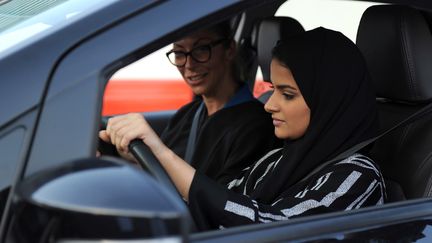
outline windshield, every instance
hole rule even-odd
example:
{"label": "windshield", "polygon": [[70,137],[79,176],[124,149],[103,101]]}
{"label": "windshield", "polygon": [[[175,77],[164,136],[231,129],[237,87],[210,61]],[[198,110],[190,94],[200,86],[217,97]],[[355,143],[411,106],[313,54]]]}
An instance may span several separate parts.
{"label": "windshield", "polygon": [[106,6],[117,0],[30,0],[0,0],[0,52],[37,35],[51,30],[60,25],[66,24],[74,20]]}

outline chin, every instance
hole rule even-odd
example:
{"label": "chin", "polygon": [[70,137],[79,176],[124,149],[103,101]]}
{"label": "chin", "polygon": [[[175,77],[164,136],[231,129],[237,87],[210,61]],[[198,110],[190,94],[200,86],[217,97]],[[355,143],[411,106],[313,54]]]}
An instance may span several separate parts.
{"label": "chin", "polygon": [[286,134],[286,131],[285,133],[277,130],[276,128],[275,131],[275,136],[280,139],[285,140],[290,138],[289,134]]}
{"label": "chin", "polygon": [[203,86],[197,86],[192,88],[191,86],[192,90],[192,92],[196,95],[204,95],[204,96],[208,94],[208,92],[207,87]]}
{"label": "chin", "polygon": [[194,95],[203,95],[204,93],[204,89],[201,87],[190,87]]}

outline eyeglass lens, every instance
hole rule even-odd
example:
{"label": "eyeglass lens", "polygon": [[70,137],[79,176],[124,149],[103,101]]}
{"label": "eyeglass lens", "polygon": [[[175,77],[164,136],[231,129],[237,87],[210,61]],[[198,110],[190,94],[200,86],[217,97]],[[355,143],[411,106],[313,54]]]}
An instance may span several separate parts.
{"label": "eyeglass lens", "polygon": [[192,57],[196,62],[201,62],[199,63],[207,62],[210,58],[211,53],[210,46],[205,45],[207,46],[201,46],[193,49],[189,52],[175,51],[168,54],[168,57],[171,63],[177,66],[184,66],[186,63],[187,57],[188,55]]}

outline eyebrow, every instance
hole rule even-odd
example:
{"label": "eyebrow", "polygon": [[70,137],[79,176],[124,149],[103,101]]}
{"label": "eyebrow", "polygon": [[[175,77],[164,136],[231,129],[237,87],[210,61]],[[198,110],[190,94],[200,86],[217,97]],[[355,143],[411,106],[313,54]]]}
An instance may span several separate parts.
{"label": "eyebrow", "polygon": [[[203,37],[205,38],[201,38],[196,41],[193,43],[193,47],[195,47],[201,45],[203,44],[201,43],[200,42],[204,40],[209,40],[211,43],[212,39],[208,37]],[[175,43],[173,43],[175,47],[185,48],[183,46]]]}
{"label": "eyebrow", "polygon": [[292,86],[291,86],[287,84],[282,84],[280,85],[276,85],[274,86],[278,89],[289,89],[295,91],[297,91],[297,89]]}

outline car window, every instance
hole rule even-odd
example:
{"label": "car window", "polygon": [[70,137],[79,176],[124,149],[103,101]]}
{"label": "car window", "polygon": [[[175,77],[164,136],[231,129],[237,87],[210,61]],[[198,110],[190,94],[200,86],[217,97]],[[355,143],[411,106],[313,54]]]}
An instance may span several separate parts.
{"label": "car window", "polygon": [[110,79],[105,90],[104,97],[102,115],[112,115],[133,112],[142,112],[172,110],[176,110],[193,99],[193,95],[191,90],[186,84],[175,66],[171,64],[164,54],[173,48],[169,45],[117,71]]}
{"label": "car window", "polygon": [[[110,79],[105,89],[102,112],[102,115],[106,116],[126,113],[131,112],[148,112],[157,111],[176,110],[193,99],[193,93],[181,76],[176,67],[169,62],[165,54],[173,47],[169,45],[117,71]],[[258,79],[258,83],[254,86],[253,95],[258,98],[262,93],[268,89],[269,84]]]}
{"label": "car window", "polygon": [[290,0],[281,5],[275,15],[278,16],[289,16],[299,21],[306,30],[310,30],[321,26],[332,30],[340,31],[355,43],[358,26],[363,13],[369,6],[376,5],[378,3],[371,2],[349,1],[317,0]]}
{"label": "car window", "polygon": [[81,0],[42,0],[38,1],[16,0],[11,1],[0,1],[0,52],[8,49],[22,42],[42,33],[49,31],[63,24],[66,24],[74,20],[74,17],[78,15],[89,14],[97,8],[101,8],[116,0],[95,0],[91,1]]}
{"label": "car window", "polygon": [[[363,12],[370,6],[383,3],[352,1],[317,0],[290,0],[281,5],[275,14],[275,16],[287,16],[295,19],[301,23],[305,30],[310,30],[321,26],[330,29],[339,31],[355,42],[358,26]],[[270,89],[269,83],[263,81],[261,70],[258,68],[255,87],[256,93],[262,93]]]}

